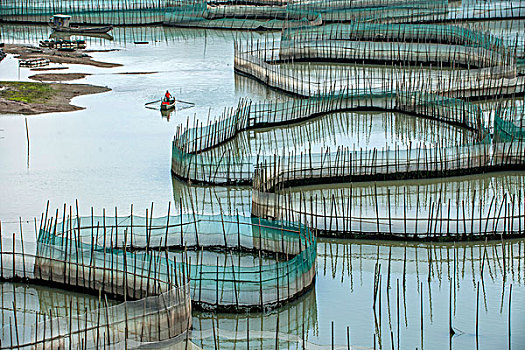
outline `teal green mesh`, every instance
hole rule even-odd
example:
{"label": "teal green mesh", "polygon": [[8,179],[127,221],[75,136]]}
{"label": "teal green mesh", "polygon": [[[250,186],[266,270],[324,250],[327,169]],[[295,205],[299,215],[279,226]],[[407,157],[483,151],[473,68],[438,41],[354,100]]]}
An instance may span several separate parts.
{"label": "teal green mesh", "polygon": [[525,140],[525,105],[521,105],[519,106],[515,106],[497,109],[494,120],[494,133],[496,140],[505,142],[514,141],[521,141]]}
{"label": "teal green mesh", "polygon": [[[315,273],[316,238],[306,226],[282,221],[272,221],[240,216],[182,214],[158,218],[133,216],[123,217],[92,217],[70,218],[41,230],[38,239],[41,255],[65,260],[63,254],[68,254],[68,260],[82,261],[88,265],[96,265],[108,271],[135,271],[142,275],[154,274],[157,280],[165,284],[181,278],[185,274],[190,277],[192,303],[203,306],[211,305],[226,308],[258,308],[282,303],[302,293],[312,284]],[[177,260],[176,254],[164,250],[168,248],[236,250],[251,252],[274,255],[274,263],[260,263],[253,266],[239,266],[235,264],[219,265]],[[148,290],[160,288],[152,283]],[[60,252],[60,257],[55,256],[56,251]]]}

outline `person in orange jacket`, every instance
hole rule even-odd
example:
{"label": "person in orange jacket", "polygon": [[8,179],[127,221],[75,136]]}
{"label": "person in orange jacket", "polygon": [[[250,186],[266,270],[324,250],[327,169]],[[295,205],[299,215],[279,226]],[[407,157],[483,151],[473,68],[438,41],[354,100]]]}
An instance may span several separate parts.
{"label": "person in orange jacket", "polygon": [[170,100],[171,96],[171,95],[168,90],[167,90],[165,94],[165,98],[168,102]]}

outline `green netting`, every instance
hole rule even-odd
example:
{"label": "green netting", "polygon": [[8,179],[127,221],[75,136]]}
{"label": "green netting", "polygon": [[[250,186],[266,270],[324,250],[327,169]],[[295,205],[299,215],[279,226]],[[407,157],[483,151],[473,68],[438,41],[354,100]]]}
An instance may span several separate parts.
{"label": "green netting", "polygon": [[339,0],[327,1],[316,0],[304,1],[267,0],[229,1],[183,0],[28,0],[23,2],[12,0],[2,0],[0,11],[0,18],[8,21],[47,22],[50,16],[59,13],[66,13],[75,17],[73,22],[123,25],[161,23],[169,25],[216,28],[245,29],[262,29],[279,30],[285,27],[294,27],[334,22],[414,23],[440,21],[455,19],[459,20],[472,19],[522,17],[525,9],[521,2],[468,3],[456,8],[448,6],[448,0],[412,0],[408,1],[390,0],[343,1]]}
{"label": "green netting", "polygon": [[307,25],[320,25],[322,22],[319,15],[311,12],[295,11],[288,11],[286,6],[271,3],[254,5],[249,3],[225,3],[197,0],[170,0],[170,11],[166,14],[165,25],[188,27],[221,28],[238,29],[256,29],[279,30],[285,27],[299,27]]}
{"label": "green netting", "polygon": [[[234,216],[181,214],[159,218],[133,216],[125,217],[93,217],[71,218],[57,224],[50,223],[46,228],[40,231],[39,243],[52,247],[59,247],[59,254],[68,253],[68,260],[80,261],[87,266],[97,266],[108,273],[90,281],[92,290],[110,283],[108,293],[125,294],[121,287],[114,286],[115,279],[122,281],[124,277],[118,277],[118,271],[131,271],[135,274],[156,276],[157,282],[146,284],[142,280],[138,289],[136,280],[128,291],[129,297],[136,298],[137,291],[144,290],[149,294],[164,290],[163,286],[177,280],[184,274],[190,277],[192,303],[203,307],[212,306],[225,309],[258,308],[280,304],[301,294],[312,285],[315,274],[316,238],[306,226],[281,221],[277,222],[248,217]],[[233,262],[224,265],[210,264],[203,261],[177,261],[176,255],[164,250],[168,248],[233,250],[255,252],[259,262],[250,266],[240,266]],[[86,284],[84,275],[66,276],[59,270],[54,270],[54,278],[74,279]],[[39,255],[52,256],[58,260],[64,260],[64,256],[55,257],[55,250],[40,248]],[[270,253],[275,256],[271,263],[263,263],[260,256]]]}
{"label": "green netting", "polygon": [[302,42],[315,41],[321,42],[324,41],[341,40],[364,41],[368,40],[379,41],[389,41],[437,43],[447,44],[462,45],[470,47],[479,47],[492,50],[503,50],[506,46],[502,39],[490,33],[454,25],[432,24],[382,24],[357,22],[346,24],[329,24],[318,27],[309,27],[285,29],[282,34],[281,39],[281,47],[284,45],[292,45],[287,42],[294,41]]}
{"label": "green netting", "polygon": [[119,0],[26,0],[22,2],[15,0],[2,0],[0,10],[0,18],[7,21],[40,22],[48,22],[51,16],[62,13],[63,14],[72,15],[72,23],[127,25],[137,25],[159,23],[163,23],[165,11],[170,11],[165,0],[160,1],[156,0],[129,0],[125,1]]}
{"label": "green netting", "polygon": [[351,21],[398,22],[407,23],[407,22],[430,21],[442,20],[448,15],[448,1],[436,0],[384,1],[360,1],[353,5],[349,5],[349,2],[337,0],[326,1],[324,0],[305,1],[291,2],[288,6],[288,11],[296,11],[317,13],[321,15],[323,22],[347,22]]}
{"label": "green netting", "polygon": [[98,309],[89,311],[80,310],[65,317],[47,318],[37,314],[34,324],[19,324],[16,320],[0,329],[1,348],[63,348],[80,346],[92,349],[99,348],[105,344],[111,348],[121,348],[127,344],[139,345],[145,343],[156,342],[174,338],[187,331],[191,326],[191,311],[190,288],[188,281],[174,270],[165,270],[161,271],[157,269],[163,256],[146,253],[138,259],[134,253],[121,250],[114,250],[68,238],[53,235],[42,229],[36,247],[13,238],[13,242],[8,247],[0,245],[0,275],[2,280],[22,280],[42,284],[111,295],[125,300],[131,298],[137,300],[109,307],[107,303]]}
{"label": "green netting", "polygon": [[505,142],[514,141],[520,141],[525,140],[525,105],[521,105],[519,106],[514,106],[505,108],[501,108],[497,110],[494,120],[494,134],[496,140]]}
{"label": "green netting", "polygon": [[190,1],[173,1],[169,4],[174,8],[166,17],[165,25],[167,25],[241,29],[274,29],[279,30],[285,27],[300,27],[305,25],[316,26],[325,22],[340,21],[401,21],[405,22],[442,19],[446,17],[447,13],[446,1],[435,1],[413,0],[408,3],[395,0],[391,1],[358,1],[354,2],[328,1],[292,1],[287,3],[282,1],[258,1],[236,2],[204,1],[200,0]]}

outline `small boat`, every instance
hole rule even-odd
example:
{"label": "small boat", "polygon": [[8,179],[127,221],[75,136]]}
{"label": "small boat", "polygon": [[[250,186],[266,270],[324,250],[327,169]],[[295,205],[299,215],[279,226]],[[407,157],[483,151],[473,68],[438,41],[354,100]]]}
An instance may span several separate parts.
{"label": "small boat", "polygon": [[174,97],[173,97],[169,99],[163,98],[161,104],[160,109],[163,110],[169,110],[174,108],[176,104],[176,101]]}
{"label": "small boat", "polygon": [[54,31],[50,34],[49,38],[51,39],[60,40],[73,40],[77,38],[75,37],[81,37],[83,38],[88,37],[99,38],[112,41],[114,39],[110,34],[106,33],[74,33],[60,32]]}
{"label": "small boat", "polygon": [[49,22],[49,26],[54,30],[58,32],[74,33],[97,34],[101,34],[106,33],[112,30],[113,26],[111,25],[99,27],[87,27],[71,26],[70,24],[71,16],[67,15],[57,14],[52,17]]}

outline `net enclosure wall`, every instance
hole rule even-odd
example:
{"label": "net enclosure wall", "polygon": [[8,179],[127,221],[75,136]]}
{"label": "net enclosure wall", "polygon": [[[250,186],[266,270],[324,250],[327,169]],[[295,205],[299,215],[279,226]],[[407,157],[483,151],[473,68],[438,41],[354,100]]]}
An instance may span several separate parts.
{"label": "net enclosure wall", "polygon": [[130,25],[161,24],[164,20],[165,16],[165,12],[170,10],[165,0],[129,0],[125,1],[117,0],[26,0],[22,1],[12,0],[0,0],[0,19],[4,21],[47,23],[53,15],[60,14],[66,14],[72,16],[71,22],[81,24],[97,24]]}
{"label": "net enclosure wall", "polygon": [[[159,218],[133,216],[123,217],[89,217],[71,218],[45,229],[63,236],[72,235],[88,246],[100,246],[120,252],[131,250],[134,255],[126,258],[132,270],[142,267],[159,275],[162,281],[172,281],[183,276],[189,276],[192,303],[202,308],[214,308],[229,311],[238,311],[244,309],[261,309],[281,304],[300,295],[310,288],[315,278],[316,238],[306,226],[280,221],[275,222],[262,219],[240,216],[181,214]],[[239,265],[227,255],[227,263],[199,260],[199,251],[240,252],[252,254],[255,262],[251,266]],[[113,271],[115,265],[123,261],[122,255],[116,254],[114,258],[96,261],[104,264],[109,271]],[[181,259],[177,251],[187,258],[188,252],[195,258],[191,262],[186,258]],[[149,284],[149,288],[155,291],[160,287]],[[135,291],[129,290],[132,296]]]}
{"label": "net enclosure wall", "polygon": [[525,140],[525,105],[521,104],[517,104],[515,105],[498,109],[494,119],[494,138],[499,141],[507,142],[516,141],[520,142]]}
{"label": "net enclosure wall", "polygon": [[[393,111],[421,116],[466,128],[473,131],[473,140],[483,141],[486,137],[487,131],[482,121],[482,110],[478,106],[458,99],[448,98],[433,94],[412,92],[403,94],[375,94],[356,96],[352,94],[331,94],[286,102],[274,102],[254,103],[242,99],[237,108],[226,110],[218,120],[205,125],[196,125],[191,128],[177,130],[172,145],[172,173],[179,178],[200,183],[223,184],[251,184],[256,164],[273,161],[275,157],[269,156],[259,156],[232,151],[227,142],[233,142],[238,135],[247,130],[289,124],[334,112],[367,109]],[[370,168],[365,159],[369,159],[368,151],[357,151],[353,161],[361,159],[362,163],[355,166]],[[420,154],[426,154],[427,150],[418,150],[415,146],[413,150],[416,155],[412,162],[415,166],[426,158]],[[455,153],[453,148],[448,154]],[[392,165],[396,158],[391,161]],[[454,159],[452,155],[448,158]]]}
{"label": "net enclosure wall", "polygon": [[[118,251],[84,243],[67,234],[67,238],[54,235],[42,229],[36,246],[24,242],[13,235],[12,245],[0,246],[0,278],[4,281],[27,281],[38,284],[60,286],[69,289],[99,293],[123,299],[125,302],[109,307],[106,300],[96,310],[71,312],[69,316],[49,317],[37,314],[34,323],[26,324],[19,324],[16,318],[8,325],[4,325],[0,331],[1,349],[26,348],[68,348],[97,349],[101,347],[118,348],[168,340],[184,334],[191,326],[191,310],[190,287],[188,281],[182,276],[177,277],[174,271],[163,272],[149,268],[147,264],[138,264],[134,253],[123,250]],[[158,262],[160,257],[156,259],[150,254],[146,254],[143,262]]]}

